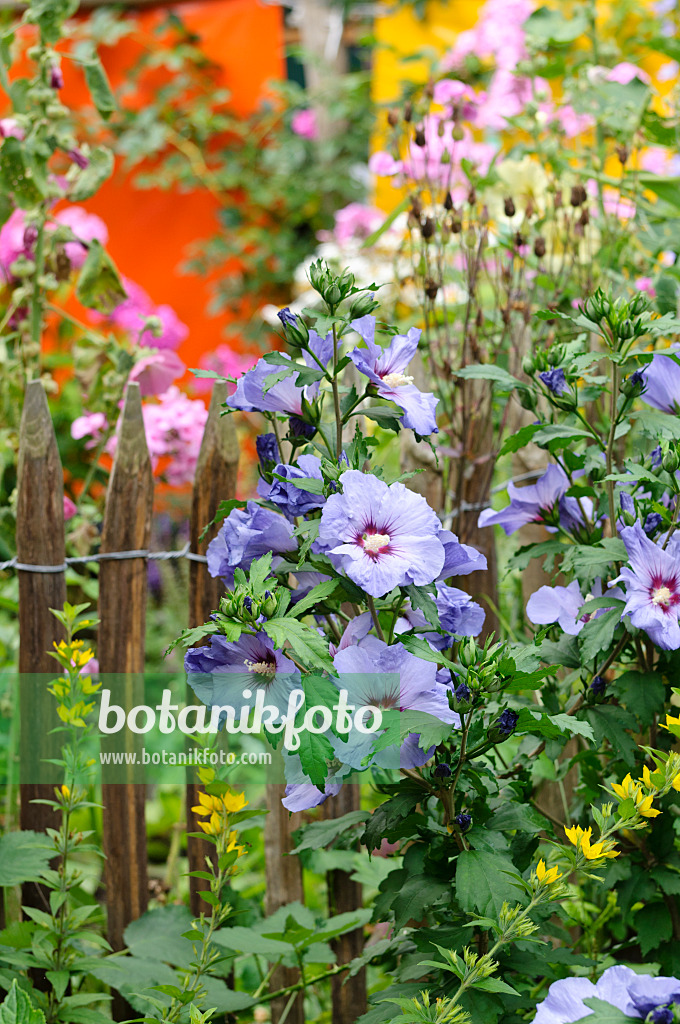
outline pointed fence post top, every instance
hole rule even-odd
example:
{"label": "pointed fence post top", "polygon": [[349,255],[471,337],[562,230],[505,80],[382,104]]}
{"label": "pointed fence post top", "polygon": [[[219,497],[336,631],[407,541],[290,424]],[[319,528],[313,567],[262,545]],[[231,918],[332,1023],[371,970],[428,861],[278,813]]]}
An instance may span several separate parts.
{"label": "pointed fence post top", "polygon": [[235,466],[239,459],[239,446],[233,419],[230,415],[222,415],[223,407],[228,396],[227,385],[226,381],[216,380],[213,389],[196,469],[196,480],[200,481],[203,475],[212,459],[218,459],[227,466]]}
{"label": "pointed fence post top", "polygon": [[29,382],[26,388],[20,428],[20,453],[29,458],[35,459],[44,458],[53,444],[56,450],[56,439],[47,401],[45,389],[42,380],[34,380]]}
{"label": "pointed fence post top", "polygon": [[129,472],[142,469],[145,463],[150,463],[142,410],[140,386],[137,382],[129,382],[126,388],[125,398],[119,426],[113,473],[117,466]]}

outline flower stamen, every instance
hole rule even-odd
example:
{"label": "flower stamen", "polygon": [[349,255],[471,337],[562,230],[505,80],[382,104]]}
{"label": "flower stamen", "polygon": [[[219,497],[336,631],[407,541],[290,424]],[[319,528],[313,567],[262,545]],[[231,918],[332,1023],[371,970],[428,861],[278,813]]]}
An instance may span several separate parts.
{"label": "flower stamen", "polygon": [[412,384],[415,377],[406,375],[400,372],[393,372],[386,375],[382,378],[384,384],[391,388]]}
{"label": "flower stamen", "polygon": [[373,533],[364,533],[361,539],[364,550],[371,554],[377,554],[390,544],[390,536],[387,534]]}
{"label": "flower stamen", "polygon": [[653,589],[652,594],[652,602],[656,605],[660,605],[666,609],[670,606],[672,595],[670,588],[664,585]]}

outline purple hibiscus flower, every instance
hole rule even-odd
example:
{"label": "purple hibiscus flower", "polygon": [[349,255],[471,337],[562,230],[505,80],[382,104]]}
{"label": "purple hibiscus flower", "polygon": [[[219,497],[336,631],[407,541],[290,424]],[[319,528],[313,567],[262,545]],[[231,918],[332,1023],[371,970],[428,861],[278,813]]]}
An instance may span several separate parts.
{"label": "purple hibiscus flower", "polygon": [[445,554],[444,565],[437,579],[443,581],[454,575],[468,575],[473,572],[487,569],[487,561],[485,556],[472,546],[460,543],[456,535],[448,530],[440,530],[439,539],[444,546]]}
{"label": "purple hibiscus flower", "polygon": [[[628,967],[617,965],[607,969],[595,984],[587,978],[573,977],[562,979],[552,983],[545,1000],[538,1004],[533,1024],[572,1024],[594,1013],[584,1004],[583,999],[594,997],[612,1005],[628,1016],[634,1018],[645,1018],[647,1014],[664,1008],[680,997],[680,983],[677,979],[638,974]],[[656,1021],[662,1021],[664,1017],[657,1017]]]}
{"label": "purple hibiscus flower", "polygon": [[445,550],[439,536],[441,527],[438,518],[423,497],[409,490],[401,482],[389,485],[375,477],[350,469],[341,476],[343,493],[331,495],[324,506],[319,527],[319,546],[328,556],[335,566],[373,597],[382,597],[397,586],[430,583],[437,579],[444,566]]}
{"label": "purple hibiscus flower", "polygon": [[[274,478],[271,484],[262,479],[258,482],[257,491],[260,496],[277,505],[286,516],[293,518],[323,507],[325,500],[324,496],[297,487],[294,481],[308,478],[322,479],[320,458],[311,454],[298,456],[297,465],[279,463],[273,469]],[[278,476],[284,476],[284,480],[277,479]]]}
{"label": "purple hibiscus flower", "polygon": [[[339,676],[339,688],[348,690],[348,703],[358,707],[371,705],[386,710],[415,710],[425,712],[458,728],[460,721],[458,715],[450,709],[445,687],[436,681],[436,664],[423,661],[410,653],[399,643],[390,645],[369,634],[356,645],[338,650],[334,657],[334,666]],[[425,752],[418,745],[418,735],[410,734],[398,748],[395,744],[371,757],[370,763],[383,767],[414,767],[422,765],[434,755],[434,746]],[[346,742],[337,747],[338,757],[357,771],[367,766],[362,762],[371,754],[376,734],[364,735],[352,729]]]}
{"label": "purple hibiscus flower", "polygon": [[641,396],[643,401],[664,412],[676,414],[680,408],[680,365],[673,359],[661,354],[656,354],[644,371],[644,379],[645,389]]}
{"label": "purple hibiscus flower", "polygon": [[[602,597],[602,585],[600,579],[595,579],[592,594],[583,597],[578,581],[573,581],[567,586],[543,586],[530,597],[526,607],[527,615],[531,622],[537,625],[545,625],[557,622],[564,632],[570,635],[577,635],[589,619],[602,615],[607,609],[598,609],[592,614],[585,612],[578,618],[578,612],[589,599]],[[623,600],[625,595],[617,588],[610,588],[607,595],[613,598]]]}
{"label": "purple hibiscus flower", "polygon": [[210,543],[207,550],[208,570],[212,577],[222,577],[230,586],[234,579],[234,572],[237,567],[247,570],[253,560],[270,551],[275,554],[271,566],[276,567],[281,561],[280,554],[297,549],[297,543],[293,535],[293,527],[284,517],[268,509],[262,508],[250,500],[244,509],[234,509],[228,516],[217,535]]}
{"label": "purple hibiscus flower", "polygon": [[402,424],[423,437],[438,432],[435,413],[438,400],[432,393],[424,393],[414,386],[412,377],[405,375],[405,370],[416,353],[421,332],[416,328],[411,328],[406,336],[395,335],[389,346],[384,349],[375,342],[376,317],[368,315],[351,322],[351,326],[365,342],[367,348],[355,348],[349,355],[356,368],[368,378],[375,387],[378,396],[393,402],[403,410]]}
{"label": "purple hibiscus flower", "polygon": [[624,567],[618,579],[625,582],[627,603],[622,615],[629,615],[633,625],[645,632],[656,645],[665,650],[675,650],[680,648],[680,625],[677,620],[680,610],[680,543],[675,535],[666,550],[648,538],[645,534],[640,523],[636,522],[632,527],[626,527],[619,532],[626,547],[631,568]]}
{"label": "purple hibiscus flower", "polygon": [[513,483],[509,484],[507,489],[511,502],[507,507],[497,512],[490,508],[481,512],[478,521],[478,526],[499,525],[504,529],[506,535],[510,535],[522,526],[532,522],[542,522],[545,513],[551,511],[570,486],[569,479],[560,467],[551,464],[536,484],[519,488]]}
{"label": "purple hibiscus flower", "polygon": [[438,582],[436,603],[442,628],[448,633],[459,636],[477,636],[483,627],[485,616],[485,611],[480,605],[473,601],[470,595],[459,589]]}
{"label": "purple hibiscus flower", "polygon": [[[300,418],[302,414],[302,398],[310,402],[317,396],[319,389],[319,381],[300,389],[296,386],[294,374],[285,378],[266,390],[268,378],[282,368],[261,359],[254,366],[239,378],[234,394],[227,399],[227,404],[230,408],[248,412],[279,412]],[[310,333],[309,346],[318,362],[306,351],[302,353],[304,361],[308,366],[318,369],[320,363],[325,366],[331,357],[333,349],[333,342],[331,333],[322,339],[313,329]],[[284,358],[289,359],[287,354],[283,353]]]}
{"label": "purple hibiscus flower", "polygon": [[244,706],[254,706],[257,689],[264,689],[266,696],[266,704],[278,710],[271,718],[278,720],[286,713],[290,691],[299,685],[299,675],[294,664],[279,651],[275,650],[272,642],[266,634],[260,632],[255,635],[242,635],[238,641],[231,642],[221,635],[211,636],[209,645],[188,650],[183,661],[189,684],[202,702],[211,709],[215,706],[232,709],[237,724]]}

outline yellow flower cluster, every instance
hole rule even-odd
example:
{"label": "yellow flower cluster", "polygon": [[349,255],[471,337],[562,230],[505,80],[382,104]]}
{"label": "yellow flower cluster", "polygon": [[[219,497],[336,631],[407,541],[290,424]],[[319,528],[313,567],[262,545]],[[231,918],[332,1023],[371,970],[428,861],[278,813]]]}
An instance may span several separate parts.
{"label": "yellow flower cluster", "polygon": [[621,802],[631,798],[638,814],[643,817],[650,818],[658,816],[662,812],[652,807],[653,799],[658,793],[657,787],[653,783],[649,768],[644,765],[642,778],[636,781],[633,780],[629,772],[620,784],[616,783],[612,784],[612,790]]}
{"label": "yellow flower cluster", "polygon": [[[199,804],[191,808],[194,813],[199,816],[210,815],[209,820],[198,822],[202,831],[208,835],[217,837],[227,832],[229,815],[238,812],[248,804],[244,793],[237,794],[228,792],[220,796],[210,794],[200,791],[198,795]],[[244,854],[246,849],[237,843],[238,834],[234,829],[228,832],[226,852],[238,851],[238,857]]]}
{"label": "yellow flower cluster", "polygon": [[674,717],[668,713],[666,716],[666,724],[660,723],[660,726],[670,732],[675,736],[680,737],[680,716]]}
{"label": "yellow flower cluster", "polygon": [[614,858],[619,856],[620,851],[616,851],[614,842],[610,840],[605,840],[595,843],[591,843],[592,827],[584,830],[579,826],[573,826],[565,831],[565,835],[569,840],[583,855],[588,860],[597,860],[603,858]]}

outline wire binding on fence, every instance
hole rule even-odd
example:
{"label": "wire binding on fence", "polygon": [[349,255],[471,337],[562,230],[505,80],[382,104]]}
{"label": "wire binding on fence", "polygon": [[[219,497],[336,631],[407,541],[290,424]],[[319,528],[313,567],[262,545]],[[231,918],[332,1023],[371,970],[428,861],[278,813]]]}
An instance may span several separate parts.
{"label": "wire binding on fence", "polygon": [[124,560],[138,558],[146,558],[150,560],[176,560],[182,558],[196,562],[207,563],[207,557],[190,551],[190,546],[188,541],[182,549],[174,551],[157,552],[143,549],[115,552],[108,552],[85,556],[67,557],[62,564],[54,565],[42,565],[19,562],[16,557],[0,563],[0,571],[13,568],[19,571],[50,574],[64,572],[69,566],[114,560]]}

